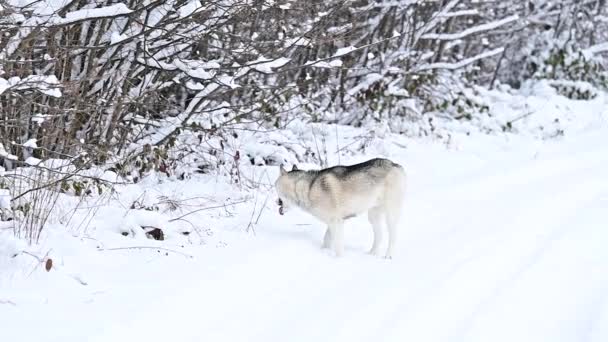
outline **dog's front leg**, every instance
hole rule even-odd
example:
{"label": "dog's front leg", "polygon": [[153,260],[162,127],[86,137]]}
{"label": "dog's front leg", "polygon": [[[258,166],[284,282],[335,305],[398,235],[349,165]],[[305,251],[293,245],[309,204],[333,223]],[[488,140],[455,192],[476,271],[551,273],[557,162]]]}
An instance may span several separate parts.
{"label": "dog's front leg", "polygon": [[329,226],[330,233],[334,251],[337,257],[341,257],[344,253],[344,234],[343,221],[339,220],[339,221],[332,222]]}
{"label": "dog's front leg", "polygon": [[324,249],[329,248],[333,245],[331,245],[332,241],[332,236],[330,227],[328,226],[325,233],[323,240],[322,248]]}

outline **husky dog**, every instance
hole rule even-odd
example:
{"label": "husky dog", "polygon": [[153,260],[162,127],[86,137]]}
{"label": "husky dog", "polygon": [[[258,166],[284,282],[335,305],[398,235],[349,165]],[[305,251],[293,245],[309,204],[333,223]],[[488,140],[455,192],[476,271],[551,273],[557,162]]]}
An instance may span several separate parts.
{"label": "husky dog", "polygon": [[325,223],[327,227],[323,242],[323,248],[332,247],[337,256],[343,255],[344,249],[344,237],[343,226],[345,220],[366,211],[374,232],[374,237],[370,254],[379,255],[383,232],[382,222],[385,222],[388,229],[389,242],[385,257],[391,259],[394,253],[397,227],[404,200],[406,175],[402,166],[387,159],[375,158],[362,163],[348,166],[336,166],[320,170],[299,170],[295,165],[289,173],[281,164],[280,175],[274,184],[279,196],[277,203],[279,207],[279,212],[282,216],[292,207],[298,207]]}

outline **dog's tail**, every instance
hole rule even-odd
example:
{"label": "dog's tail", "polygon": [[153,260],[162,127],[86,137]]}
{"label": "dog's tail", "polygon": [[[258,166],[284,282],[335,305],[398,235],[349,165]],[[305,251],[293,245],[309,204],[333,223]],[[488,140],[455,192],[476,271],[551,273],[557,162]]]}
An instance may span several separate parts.
{"label": "dog's tail", "polygon": [[402,206],[405,200],[407,187],[407,174],[405,168],[401,165],[393,162],[393,168],[391,172],[391,178],[389,182],[389,189],[387,189],[387,200],[393,203],[393,205]]}

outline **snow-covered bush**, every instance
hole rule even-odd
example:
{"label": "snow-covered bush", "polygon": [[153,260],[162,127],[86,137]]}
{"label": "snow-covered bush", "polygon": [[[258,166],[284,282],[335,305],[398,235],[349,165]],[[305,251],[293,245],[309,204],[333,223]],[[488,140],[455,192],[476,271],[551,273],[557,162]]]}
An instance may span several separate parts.
{"label": "snow-covered bush", "polygon": [[13,213],[15,235],[26,240],[30,243],[36,243],[52,212],[57,202],[59,192],[50,190],[49,186],[57,181],[54,175],[41,169],[31,168],[18,168],[11,173],[8,186],[11,199],[11,206]]}
{"label": "snow-covered bush", "polygon": [[12,219],[11,214],[11,199],[10,192],[8,189],[2,188],[2,184],[0,184],[0,221],[7,221]]}
{"label": "snow-covered bush", "polygon": [[[363,120],[379,120],[421,114],[413,111],[419,98],[424,102],[433,93],[426,90],[438,69],[456,70],[500,55],[500,44],[487,44],[460,49],[461,41],[513,24],[516,18],[508,12],[487,16],[488,9],[474,1],[416,2],[337,1],[315,2],[216,1],[206,2],[195,1],[157,2],[138,0],[125,3],[117,1],[43,2],[5,0],[0,25],[7,28],[0,40],[0,108],[2,119],[20,128],[3,131],[0,137],[12,154],[25,159],[11,142],[23,143],[31,138],[38,141],[37,159],[74,157],[86,152],[93,163],[138,163],[147,170],[150,162],[139,160],[147,145],[157,152],[178,135],[191,128],[195,121],[207,132],[219,132],[222,126],[247,121],[257,121],[276,126],[284,125],[291,117],[309,113],[309,119],[327,120],[325,112],[335,113],[331,120],[359,125]],[[217,111],[222,111],[224,116],[217,119]]]}
{"label": "snow-covered bush", "polygon": [[591,84],[587,82],[581,81],[557,80],[549,81],[549,85],[556,89],[557,93],[568,98],[576,100],[590,100],[596,98],[598,95],[598,89]]}
{"label": "snow-covered bush", "polygon": [[429,102],[428,112],[443,113],[440,115],[448,116],[457,120],[471,120],[475,117],[489,112],[489,105],[484,101],[483,97],[476,93],[475,89],[462,85],[453,89],[447,90],[445,93],[439,94]]}
{"label": "snow-covered bush", "polygon": [[[19,168],[31,168],[58,182],[37,184],[53,191],[79,196],[94,196],[108,191],[112,183],[81,175],[86,172],[109,171],[123,182],[138,182],[150,172],[183,180],[195,173],[223,175],[236,184],[249,183],[243,172],[248,167],[303,161],[327,165],[327,136],[315,131],[315,147],[295,144],[271,134],[272,129],[316,122],[325,122],[385,128],[403,134],[434,134],[438,120],[473,123],[489,118],[488,107],[477,93],[477,86],[519,85],[529,79],[553,79],[552,87],[570,98],[593,99],[596,88],[606,87],[607,13],[605,1],[491,1],[461,0],[433,1],[358,1],[232,0],[129,1],[105,0],[60,1],[0,0],[0,165],[11,172]],[[67,160],[69,170],[44,167],[49,160]],[[12,203],[22,212],[31,212],[22,197]],[[264,137],[257,140],[250,137],[257,132]],[[15,194],[29,190],[22,186]]]}
{"label": "snow-covered bush", "polygon": [[[517,77],[522,80],[533,79],[544,79],[570,81],[579,81],[589,83],[603,88],[608,90],[608,69],[605,69],[601,59],[572,42],[564,41],[557,41],[547,36],[547,33],[536,37],[534,44],[530,47],[525,56],[521,55],[523,67]],[[572,98],[591,98],[591,94],[585,90],[578,91],[574,91],[575,83],[571,83],[568,87],[572,90],[558,89],[567,96],[575,96]]]}
{"label": "snow-covered bush", "polygon": [[12,199],[10,191],[8,187],[8,181],[5,176],[6,174],[5,169],[0,165],[0,221],[7,221],[12,220],[12,212],[11,199]]}
{"label": "snow-covered bush", "polygon": [[[499,73],[500,79],[515,87],[530,79],[543,79],[587,82],[596,87],[608,89],[608,65],[604,57],[608,50],[608,7],[604,1],[590,1],[586,2],[572,1],[535,1],[521,11],[525,20],[520,33],[511,35],[507,41],[509,45],[504,64]],[[584,91],[575,90],[572,83],[565,89],[559,89],[564,95],[582,99],[593,97]]]}

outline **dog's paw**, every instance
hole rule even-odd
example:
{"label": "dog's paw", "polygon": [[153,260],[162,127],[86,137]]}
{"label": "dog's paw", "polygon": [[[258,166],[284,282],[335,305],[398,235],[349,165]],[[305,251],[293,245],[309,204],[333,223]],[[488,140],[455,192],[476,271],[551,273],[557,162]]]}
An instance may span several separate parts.
{"label": "dog's paw", "polygon": [[321,248],[320,251],[321,254],[329,258],[335,258],[336,256],[336,255],[335,251],[331,248]]}
{"label": "dog's paw", "polygon": [[335,257],[340,258],[344,256],[345,252],[344,248],[343,247],[341,248],[335,246],[331,249],[333,249],[333,255],[334,253]]}
{"label": "dog's paw", "polygon": [[368,254],[378,257],[380,256],[380,252],[379,249],[375,248],[372,248],[368,253]]}

